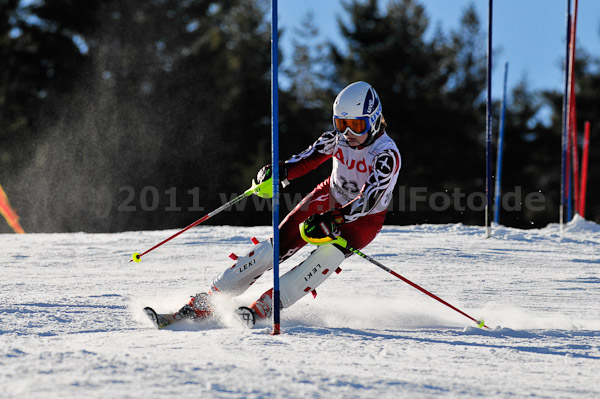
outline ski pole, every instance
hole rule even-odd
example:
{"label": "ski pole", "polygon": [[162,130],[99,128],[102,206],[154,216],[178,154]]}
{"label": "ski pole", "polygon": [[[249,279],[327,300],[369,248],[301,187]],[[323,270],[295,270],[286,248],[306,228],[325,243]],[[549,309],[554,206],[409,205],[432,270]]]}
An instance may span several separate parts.
{"label": "ski pole", "polygon": [[258,184],[253,180],[251,187],[237,197],[199,219],[186,227],[180,231],[159,243],[142,253],[133,253],[132,258],[129,262],[134,262],[138,263],[141,261],[141,257],[166,243],[188,230],[211,218],[229,207],[234,205],[250,195],[254,194],[266,198],[270,198],[272,195],[272,178]]}
{"label": "ski pole", "polygon": [[337,244],[372,263],[396,277],[422,292],[454,310],[476,323],[481,328],[486,327],[484,328],[490,329],[485,324],[484,319],[477,320],[435,295],[397,273],[371,257],[354,248],[349,245],[348,241],[340,236],[337,237],[332,235],[328,237],[320,239],[314,239],[305,235],[305,223],[300,223],[299,227],[302,238],[307,242],[314,245]]}
{"label": "ski pole", "polygon": [[369,256],[356,249],[352,248],[345,239],[340,236],[335,238],[333,242],[347,249],[357,255],[365,259],[391,274],[415,288],[461,314],[476,323],[480,328],[484,327],[488,329],[490,328],[485,325],[483,319],[477,320],[435,295],[390,269],[381,263]]}

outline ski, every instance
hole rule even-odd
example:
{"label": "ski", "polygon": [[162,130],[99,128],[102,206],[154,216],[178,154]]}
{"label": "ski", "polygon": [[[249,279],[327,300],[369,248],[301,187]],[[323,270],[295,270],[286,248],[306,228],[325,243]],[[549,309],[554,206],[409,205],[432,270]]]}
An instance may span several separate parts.
{"label": "ski", "polygon": [[[158,329],[162,329],[180,321],[187,320],[195,320],[188,318],[176,318],[174,314],[160,314],[150,307],[144,307],[144,312],[147,316]],[[240,307],[234,311],[237,320],[239,321],[241,325],[249,329],[254,327],[256,319],[254,312],[249,307]]]}
{"label": "ski", "polygon": [[144,307],[144,312],[157,328],[160,329],[164,328],[176,322],[181,321],[177,319],[171,314],[160,314],[150,307]]}
{"label": "ski", "polygon": [[235,310],[235,314],[240,322],[244,327],[249,328],[249,329],[254,327],[256,319],[255,314],[250,308],[246,307],[241,307]]}

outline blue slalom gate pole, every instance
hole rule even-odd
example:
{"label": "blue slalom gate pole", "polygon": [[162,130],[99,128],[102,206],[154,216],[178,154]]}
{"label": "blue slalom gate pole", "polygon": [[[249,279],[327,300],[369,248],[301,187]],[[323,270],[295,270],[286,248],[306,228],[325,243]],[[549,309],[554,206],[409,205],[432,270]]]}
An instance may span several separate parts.
{"label": "blue slalom gate pole", "polygon": [[492,18],[493,0],[489,0],[488,9],[488,33],[487,56],[487,94],[486,117],[487,122],[486,125],[486,199],[485,214],[486,236],[487,238],[491,237],[491,216],[492,204],[491,181],[491,147],[492,125],[492,97],[492,83],[491,79],[492,65]]}
{"label": "blue slalom gate pole", "polygon": [[570,12],[571,8],[571,1],[567,0],[566,21],[566,30],[565,63],[565,85],[563,97],[563,121],[561,167],[560,207],[559,212],[559,221],[561,228],[561,232],[564,228],[564,216],[566,192],[566,178],[567,170],[566,166],[567,150],[568,141],[567,137],[568,129],[567,130],[568,123],[567,119],[568,111],[568,99],[569,77],[570,70],[569,59],[570,30],[571,18]]}
{"label": "blue slalom gate pole", "polygon": [[506,62],[504,68],[503,96],[502,103],[500,122],[498,142],[496,168],[495,193],[494,223],[499,226],[499,213],[501,206],[501,188],[502,166],[504,132],[505,122],[506,100],[508,66],[508,62]]}
{"label": "blue slalom gate pole", "polygon": [[276,335],[280,334],[280,305],[279,268],[279,170],[279,140],[278,117],[279,110],[278,103],[278,13],[277,8],[278,0],[272,0],[271,48],[271,105],[272,113],[271,117],[272,125],[271,133],[272,151],[272,164],[273,186],[272,209],[273,241],[273,273],[274,277],[273,292],[273,329],[272,334]]}

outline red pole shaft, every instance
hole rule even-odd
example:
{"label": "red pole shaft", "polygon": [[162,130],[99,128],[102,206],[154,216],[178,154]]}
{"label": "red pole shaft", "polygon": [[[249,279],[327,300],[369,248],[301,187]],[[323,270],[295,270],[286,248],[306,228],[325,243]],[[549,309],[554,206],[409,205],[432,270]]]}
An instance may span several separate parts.
{"label": "red pole shaft", "polygon": [[[388,270],[391,274],[405,282],[415,288],[438,301],[454,310],[459,313],[468,318],[476,323],[479,323],[479,321],[464,312],[452,305],[440,298],[434,294],[428,291],[416,284],[400,275],[392,270]],[[490,329],[484,324],[483,327]]]}
{"label": "red pole shaft", "polygon": [[[454,306],[409,280],[367,255],[349,246],[346,246],[347,249],[364,258],[403,281],[422,292],[459,313],[478,324],[481,322],[477,320]],[[483,327],[488,329],[490,328],[483,323]]]}
{"label": "red pole shaft", "polygon": [[[180,231],[159,243],[147,250],[138,256],[140,257],[144,255],[161,246],[171,240],[175,238],[186,231],[196,226],[205,221],[211,217],[209,215],[205,215],[200,219],[189,225]],[[132,261],[131,259],[130,262]]]}
{"label": "red pole shaft", "polygon": [[585,128],[583,144],[582,167],[581,180],[580,191],[580,208],[581,216],[585,218],[586,189],[587,191],[587,177],[589,158],[589,146],[590,126],[590,122],[586,120],[585,124]]}
{"label": "red pole shaft", "polygon": [[[159,247],[183,233],[188,230],[211,218],[225,209],[235,204],[240,201],[247,196],[252,194],[252,190],[251,188],[234,199],[225,204],[209,213],[198,220],[189,225],[182,230],[173,235],[152,247],[144,252],[137,256],[140,258],[144,255],[150,252]],[[133,258],[129,261],[132,262]]]}

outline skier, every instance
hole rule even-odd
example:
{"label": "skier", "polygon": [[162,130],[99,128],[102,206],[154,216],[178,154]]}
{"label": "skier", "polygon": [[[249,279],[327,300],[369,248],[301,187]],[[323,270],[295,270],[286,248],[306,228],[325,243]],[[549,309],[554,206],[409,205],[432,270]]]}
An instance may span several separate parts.
{"label": "skier", "polygon": [[[334,130],[323,133],[308,149],[280,164],[280,180],[286,184],[304,175],[329,159],[333,158],[333,168],[330,176],[322,182],[295,207],[280,224],[280,262],[284,262],[306,244],[300,233],[299,227],[301,223],[305,235],[313,241],[327,240],[330,235],[341,236],[348,240],[354,248],[361,249],[371,242],[381,230],[401,165],[400,154],[394,142],[385,132],[386,126],[379,97],[371,85],[363,81],[350,84],[339,93],[333,104],[333,122]],[[222,272],[213,282],[208,292],[198,294],[176,313],[164,317],[156,323],[161,327],[177,320],[206,318],[212,314],[211,297],[218,295],[238,296],[251,286],[264,272],[272,268],[272,245],[270,241],[255,242],[255,247],[244,256],[237,257],[235,264]],[[304,261],[280,277],[280,308],[288,308],[310,291],[316,296],[315,289],[334,272],[340,272],[339,265],[353,253],[336,245],[321,245]],[[256,320],[270,317],[274,305],[272,299],[274,289],[270,289],[248,307],[241,307],[236,313],[251,326]],[[257,183],[261,183],[271,178],[272,172],[271,166],[267,165],[257,173]]]}

